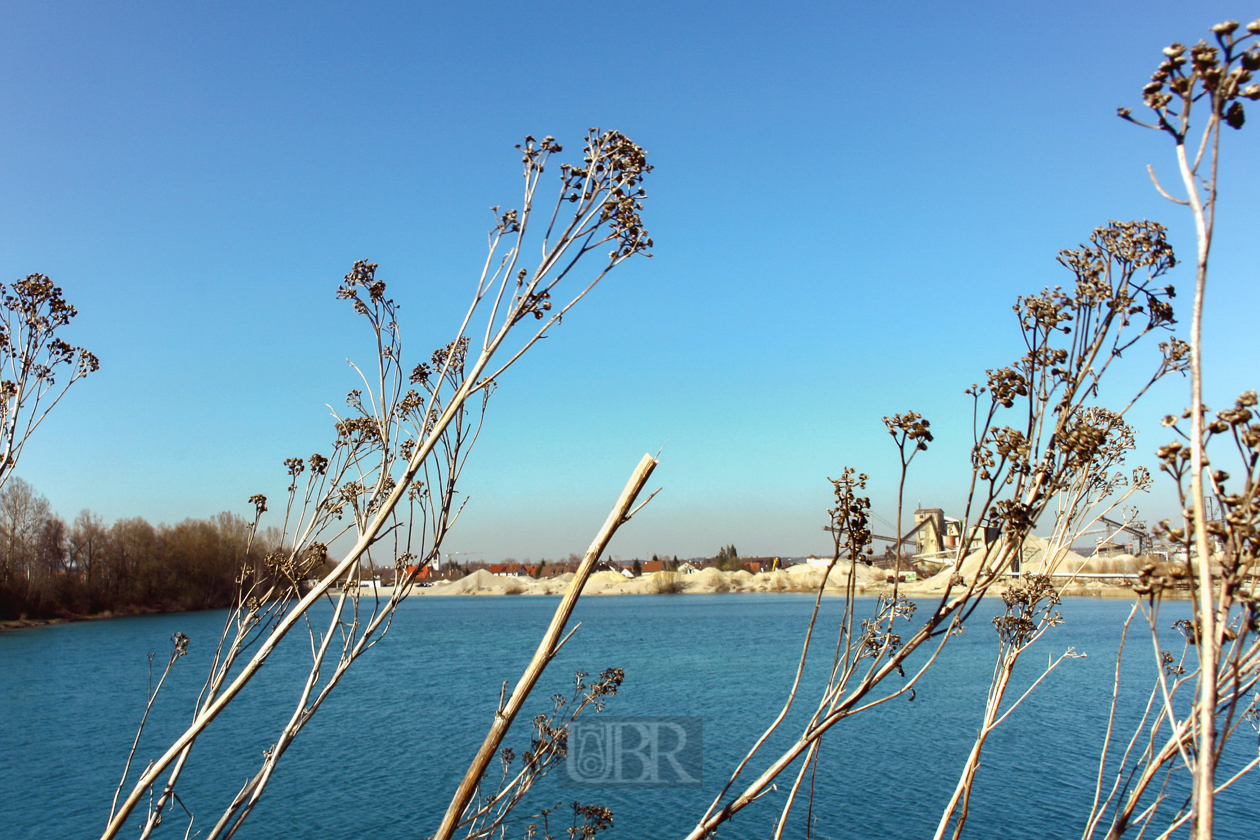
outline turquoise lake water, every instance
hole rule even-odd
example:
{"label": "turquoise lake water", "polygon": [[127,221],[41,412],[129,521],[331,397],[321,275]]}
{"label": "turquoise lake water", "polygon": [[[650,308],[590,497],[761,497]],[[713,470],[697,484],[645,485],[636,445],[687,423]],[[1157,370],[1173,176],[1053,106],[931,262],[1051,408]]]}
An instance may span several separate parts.
{"label": "turquoise lake water", "polygon": [[[263,800],[238,838],[422,838],[431,833],[492,718],[503,680],[515,684],[558,600],[550,597],[413,598],[403,604],[387,638],[361,659],[285,756]],[[609,807],[616,816],[608,838],[681,838],[720,789],[728,772],[778,711],[791,681],[813,598],[803,595],[592,596],[578,607],[581,628],[553,664],[507,742],[519,752],[528,745],[528,719],[570,685],[574,670],[625,669],[623,689],[609,704],[607,715],[684,715],[704,718],[702,788],[562,789],[549,777],[517,811],[523,821],[540,809],[576,799]],[[136,763],[158,754],[186,724],[225,616],[222,611],[76,623],[0,634],[0,840],[98,837],[145,702],[148,651],[164,662],[172,632],[185,632],[192,640],[154,708]],[[920,684],[911,703],[905,697],[837,725],[824,741],[816,785],[814,838],[930,838],[976,729],[996,647],[990,620],[999,603],[986,601]],[[1098,754],[1109,705],[1118,632],[1130,608],[1125,602],[1074,599],[1061,606],[1068,623],[1052,630],[1023,660],[1019,692],[1053,654],[1073,645],[1089,657],[1066,662],[991,737],[977,781],[966,836],[980,838],[1079,838],[1093,793]],[[305,633],[294,634],[230,709],[200,738],[179,790],[198,827],[208,828],[253,769],[290,712],[309,651]],[[1217,822],[1222,840],[1260,834],[1260,783],[1254,775],[1220,799]],[[776,792],[737,815],[718,837],[767,838],[783,799]],[[1144,701],[1153,657],[1149,637],[1132,638],[1124,694]],[[819,633],[825,648],[832,644],[842,602],[827,599]],[[155,836],[182,837],[188,823],[179,812]],[[1189,613],[1185,603],[1165,605],[1159,621],[1164,627]],[[1250,728],[1239,733],[1239,750],[1256,750],[1256,733]],[[816,680],[801,689],[800,709],[809,706]],[[792,836],[804,836],[804,808]]]}

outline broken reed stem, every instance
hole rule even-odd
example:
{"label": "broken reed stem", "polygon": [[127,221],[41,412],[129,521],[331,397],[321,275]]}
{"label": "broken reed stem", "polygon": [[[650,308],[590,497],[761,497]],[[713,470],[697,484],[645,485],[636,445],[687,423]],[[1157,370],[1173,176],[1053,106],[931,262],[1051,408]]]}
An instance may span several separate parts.
{"label": "broken reed stem", "polygon": [[658,462],[650,455],[645,454],[633,473],[602,527],[586,552],[573,580],[561,601],[533,657],[512,693],[496,712],[495,719],[482,745],[460,784],[432,840],[450,840],[478,787],[482,777],[517,715],[558,649],[564,630],[595,564],[620,526],[629,519],[631,509]]}

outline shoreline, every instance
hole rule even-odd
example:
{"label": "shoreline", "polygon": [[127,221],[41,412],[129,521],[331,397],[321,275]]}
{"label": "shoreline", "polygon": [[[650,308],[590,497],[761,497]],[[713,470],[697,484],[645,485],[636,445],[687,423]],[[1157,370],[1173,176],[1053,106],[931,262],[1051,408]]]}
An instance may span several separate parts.
{"label": "shoreline", "polygon": [[33,628],[84,622],[167,614],[180,614],[205,611],[207,609],[223,609],[227,607],[212,607],[199,609],[168,610],[155,607],[137,607],[117,611],[107,610],[100,613],[61,615],[50,617],[10,619],[0,620],[0,633]]}
{"label": "shoreline", "polygon": [[[76,623],[134,617],[200,612],[202,610],[152,610],[132,613],[116,613],[66,617],[0,620],[0,633]],[[585,590],[582,596],[651,595],[782,594],[813,595],[817,590],[803,589],[762,590],[734,589],[726,591],[686,590],[675,593],[661,593],[645,591],[593,592]],[[433,592],[420,589],[411,591],[404,599],[419,597],[561,597],[565,591],[473,592]],[[1124,587],[1106,587],[1088,590],[1083,587],[1071,587],[1061,594],[1062,599],[1127,599],[1136,597],[1132,590]],[[374,594],[384,599],[393,596],[393,587],[379,587],[376,591],[363,589],[360,597],[371,598]],[[858,597],[872,597],[891,593],[893,587],[886,585],[882,587],[872,587],[858,593]],[[902,586],[898,594],[921,597],[940,593],[907,590]],[[829,587],[823,591],[826,598],[844,597],[845,591]],[[1186,593],[1165,593],[1164,600],[1190,600]],[[983,597],[988,598],[1000,597],[1000,590],[991,590]]]}
{"label": "shoreline", "polygon": [[[709,568],[693,574],[657,573],[629,579],[616,572],[601,572],[591,575],[582,596],[642,595],[783,594],[817,594],[822,572],[809,567],[797,566],[792,569],[754,574],[746,571],[724,572]],[[483,569],[456,581],[441,581],[426,587],[415,585],[403,598],[454,597],[562,596],[567,592],[573,575],[569,573],[555,578],[539,579],[492,575]],[[93,614],[0,620],[0,633],[70,623],[173,613],[197,612],[202,610],[165,610],[158,608],[137,608],[123,611],[109,611]],[[1062,598],[1131,599],[1138,597],[1131,588],[1095,582],[1067,585],[1061,592]],[[878,571],[859,566],[856,593],[860,598],[891,594],[894,586],[878,579]],[[944,594],[944,587],[933,578],[899,584],[898,594],[913,598],[938,597]],[[825,597],[845,597],[849,569],[836,567],[822,590]],[[365,587],[359,589],[361,598],[391,598],[396,588],[390,586]],[[1173,591],[1162,594],[1164,600],[1188,600],[1189,592]],[[990,589],[984,598],[1000,597],[1006,585],[1000,584]]]}
{"label": "shoreline", "polygon": [[[583,596],[667,594],[817,593],[822,580],[822,571],[806,566],[796,566],[788,570],[755,573],[744,571],[724,572],[709,568],[692,574],[658,573],[628,578],[616,572],[600,572],[592,575],[584,588]],[[480,570],[456,581],[439,581],[430,586],[413,585],[406,598],[446,597],[557,596],[565,594],[573,577],[571,573],[548,579],[496,575]],[[1063,588],[1060,597],[1083,598],[1132,599],[1138,597],[1131,588],[1097,581],[1071,583]],[[856,594],[865,598],[891,594],[894,586],[879,578],[882,571],[860,566],[856,570]],[[935,578],[899,583],[896,591],[909,597],[938,597],[944,594],[946,582]],[[827,596],[845,596],[850,569],[837,567],[832,571],[822,592]],[[360,587],[361,597],[391,598],[396,590],[393,586]],[[999,597],[1006,586],[1001,582],[990,589],[985,597]],[[1189,593],[1169,592],[1163,596],[1170,600],[1185,600]]]}

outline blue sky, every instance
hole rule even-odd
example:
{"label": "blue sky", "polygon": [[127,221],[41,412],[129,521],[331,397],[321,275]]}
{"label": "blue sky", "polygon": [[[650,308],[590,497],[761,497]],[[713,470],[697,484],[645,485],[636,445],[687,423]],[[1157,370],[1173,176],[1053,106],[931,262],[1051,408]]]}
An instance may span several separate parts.
{"label": "blue sky", "polygon": [[[657,256],[621,267],[499,389],[463,488],[472,501],[447,549],[535,559],[583,550],[641,453],[666,447],[655,478],[665,489],[613,546],[621,556],[710,554],[732,541],[744,554],[821,552],[830,476],[850,464],[870,474],[878,512],[891,517],[896,458],[879,418],[912,408],[929,416],[938,438],[910,479],[909,500],[957,511],[966,488],[970,412],[963,388],[1020,354],[1010,306],[1016,296],[1069,280],[1053,257],[1110,218],[1165,220],[1184,259],[1194,250],[1189,218],[1151,189],[1146,163],[1172,176],[1172,151],[1164,139],[1120,122],[1116,105],[1140,106],[1140,89],[1169,41],[1197,41],[1215,21],[1252,14],[1236,4],[1151,2],[1012,4],[902,3],[368,4],[8,2],[0,29],[0,259],[6,281],[36,271],[51,275],[81,312],[68,337],[98,354],[102,371],[75,387],[28,448],[19,471],[69,519],[85,506],[109,519],[138,515],[159,522],[246,508],[249,494],[281,495],[284,457],[328,450],[328,411],[354,383],[345,359],[367,359],[365,337],[334,287],[356,258],[373,259],[401,305],[405,345],[416,361],[450,338],[470,291],[492,205],[510,205],[518,194],[517,141],[549,133],[575,149],[587,126],[621,129],[650,151],[648,222]],[[1208,316],[1209,405],[1256,385],[1254,345],[1257,129],[1229,135]],[[1137,412],[1141,463],[1166,437],[1156,418],[1187,403],[1182,381],[1155,392]],[[1152,519],[1176,509],[1164,485],[1141,505]],[[1192,276],[1184,267],[1173,275],[1188,313]]]}

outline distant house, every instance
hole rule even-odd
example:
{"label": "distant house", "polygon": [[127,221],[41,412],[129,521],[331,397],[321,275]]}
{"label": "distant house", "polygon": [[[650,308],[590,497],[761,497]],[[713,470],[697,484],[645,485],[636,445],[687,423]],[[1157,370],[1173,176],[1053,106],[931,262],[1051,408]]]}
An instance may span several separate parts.
{"label": "distant house", "polygon": [[509,563],[507,564],[493,564],[488,567],[488,571],[493,575],[498,576],[510,576],[523,577],[532,576],[537,568],[536,566],[526,566],[516,563]]}
{"label": "distant house", "polygon": [[409,576],[414,575],[413,582],[425,587],[433,585],[437,580],[455,580],[461,576],[458,570],[449,568],[445,569],[438,569],[427,565],[422,567],[417,564],[406,567],[403,573],[390,581],[389,585],[395,585]]}
{"label": "distant house", "polygon": [[547,564],[540,569],[539,578],[553,578],[558,577],[567,573],[576,572],[578,566],[569,564]]}
{"label": "distant house", "polygon": [[780,562],[778,557],[755,557],[751,558],[740,558],[745,569],[754,574],[771,571],[779,567]]}

